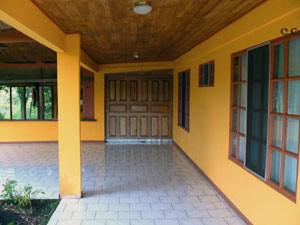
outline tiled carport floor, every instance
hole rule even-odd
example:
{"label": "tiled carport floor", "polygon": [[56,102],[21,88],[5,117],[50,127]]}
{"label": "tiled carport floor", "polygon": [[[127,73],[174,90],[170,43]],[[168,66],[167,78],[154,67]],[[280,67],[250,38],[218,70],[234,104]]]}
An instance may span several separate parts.
{"label": "tiled carport floor", "polygon": [[[51,219],[49,225],[57,224],[112,225],[110,224],[127,225],[194,225],[209,224],[213,225],[224,224],[244,224],[244,223],[208,182],[178,150],[171,144],[156,145],[152,144],[121,145],[90,143],[84,143],[82,147],[82,184],[84,196],[81,200],[62,200]],[[36,188],[42,188],[46,193],[42,198],[57,198],[59,193],[58,186],[58,169],[57,144],[21,144],[19,145],[0,145],[0,166],[1,174],[0,179],[2,183],[8,177],[16,179],[23,184],[29,183]]]}

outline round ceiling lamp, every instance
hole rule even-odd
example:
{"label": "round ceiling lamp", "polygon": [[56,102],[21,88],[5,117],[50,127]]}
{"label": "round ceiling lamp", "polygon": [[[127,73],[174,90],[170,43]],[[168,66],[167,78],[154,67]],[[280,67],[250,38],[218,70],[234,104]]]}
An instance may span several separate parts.
{"label": "round ceiling lamp", "polygon": [[152,8],[151,5],[151,1],[147,0],[139,0],[134,3],[134,7],[133,9],[135,13],[141,15],[145,15],[151,12]]}
{"label": "round ceiling lamp", "polygon": [[133,54],[133,57],[137,59],[139,58],[139,56],[138,52],[135,51]]}

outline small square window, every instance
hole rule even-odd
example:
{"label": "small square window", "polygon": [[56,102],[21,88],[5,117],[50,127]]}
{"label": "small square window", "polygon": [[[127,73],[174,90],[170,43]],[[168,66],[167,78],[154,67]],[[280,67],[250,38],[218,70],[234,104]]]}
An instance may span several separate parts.
{"label": "small square window", "polygon": [[200,65],[199,68],[199,87],[207,87],[214,86],[214,61],[210,61],[212,62],[205,63]]}

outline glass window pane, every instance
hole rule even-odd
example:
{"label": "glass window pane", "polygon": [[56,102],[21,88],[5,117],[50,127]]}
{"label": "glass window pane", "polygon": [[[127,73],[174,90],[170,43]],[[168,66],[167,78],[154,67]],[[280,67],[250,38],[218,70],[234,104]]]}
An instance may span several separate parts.
{"label": "glass window pane", "polygon": [[204,76],[204,81],[203,85],[206,86],[210,85],[209,84],[209,64],[205,64],[204,67],[204,71],[203,78]]}
{"label": "glass window pane", "polygon": [[243,162],[244,162],[245,154],[245,138],[241,136],[239,138],[239,160]]}
{"label": "glass window pane", "polygon": [[283,113],[284,97],[284,82],[273,82],[273,112],[279,113]]}
{"label": "glass window pane", "polygon": [[276,183],[278,184],[280,183],[280,179],[281,161],[281,153],[277,151],[271,151],[270,171],[270,179]]}
{"label": "glass window pane", "polygon": [[300,76],[300,62],[299,64],[300,56],[300,38],[298,38],[289,41],[289,75],[290,77],[295,76]]}
{"label": "glass window pane", "polygon": [[251,114],[249,118],[247,118],[251,120],[249,122],[248,120],[249,130],[249,136],[255,137],[255,138],[259,139],[261,138],[260,134],[261,130],[261,114],[258,112],[252,112],[248,114]]}
{"label": "glass window pane", "polygon": [[243,54],[242,56],[241,67],[241,80],[245,81],[246,79],[247,81],[247,71],[248,59],[247,54]]}
{"label": "glass window pane", "polygon": [[284,72],[285,54],[285,43],[281,43],[281,44],[274,46],[274,61],[273,68],[274,72],[273,77],[276,78],[283,78],[284,76]]}
{"label": "glass window pane", "polygon": [[287,155],[285,155],[284,173],[283,186],[288,190],[294,193],[296,192],[296,188],[297,166],[297,159],[294,158]]}
{"label": "glass window pane", "polygon": [[186,90],[186,83],[187,79],[186,81],[187,75],[186,77],[186,72],[183,72],[181,75],[181,119],[180,117],[181,121],[181,126],[185,128],[186,126],[185,122],[186,120],[186,93],[187,95]]}
{"label": "glass window pane", "polygon": [[234,91],[233,95],[234,93],[233,100],[233,104],[234,106],[238,106],[239,102],[239,84],[234,84]]}
{"label": "glass window pane", "polygon": [[237,132],[238,130],[238,110],[234,109],[233,111],[232,126],[232,130]]}
{"label": "glass window pane", "polygon": [[261,82],[257,82],[252,80],[252,84],[250,88],[252,88],[252,92],[250,97],[251,101],[249,100],[251,105],[253,109],[261,109],[262,106],[261,103],[263,93],[262,92],[262,84]]}
{"label": "glass window pane", "polygon": [[232,145],[231,149],[232,147],[231,152],[231,156],[235,158],[236,157],[237,145],[237,135],[236,134],[232,134]]}
{"label": "glass window pane", "polygon": [[11,92],[12,90],[12,119],[20,119],[18,120],[24,119],[24,87],[12,87]]}
{"label": "glass window pane", "polygon": [[247,162],[248,168],[250,168],[255,171],[257,171],[257,169],[259,166],[259,153],[260,149],[259,142],[256,141],[251,139],[250,142],[250,147],[249,151],[247,148]]}
{"label": "glass window pane", "polygon": [[300,80],[296,80],[294,81],[289,81],[288,84],[288,101],[287,108],[288,114],[299,115],[300,115]]}
{"label": "glass window pane", "polygon": [[240,133],[241,133],[245,134],[246,130],[246,111],[242,110],[240,112]]}
{"label": "glass window pane", "polygon": [[9,120],[10,118],[10,88],[7,86],[0,86],[0,120]]}
{"label": "glass window pane", "polygon": [[26,87],[26,119],[38,119],[38,92],[36,88],[32,87]]}
{"label": "glass window pane", "polygon": [[51,118],[52,120],[52,87],[50,86],[44,86],[44,107],[45,105],[44,112],[44,119],[50,120]]}
{"label": "glass window pane", "polygon": [[248,94],[247,99],[247,124],[246,155],[246,159],[245,166],[255,173],[264,178],[265,176],[266,147],[266,143],[263,139],[266,131],[263,126],[264,120],[263,115],[268,112],[265,108],[268,108],[268,101],[264,100],[269,98],[269,92],[265,91],[269,85],[269,45],[265,45],[248,51],[248,63],[247,90]]}
{"label": "glass window pane", "polygon": [[234,69],[233,67],[234,71],[233,81],[239,81],[239,58],[238,56],[234,58]]}
{"label": "glass window pane", "polygon": [[246,107],[247,105],[247,85],[246,83],[242,83],[241,86],[241,107]]}
{"label": "glass window pane", "polygon": [[262,101],[263,106],[261,108],[265,110],[265,112],[268,112],[269,110],[269,82],[263,82],[262,86],[263,90],[263,97],[262,95],[263,103]]}
{"label": "glass window pane", "polygon": [[286,150],[296,154],[298,154],[298,147],[299,129],[299,120],[293,119],[287,119],[286,130]]}
{"label": "glass window pane", "polygon": [[272,117],[272,145],[277,147],[280,148],[282,147],[282,137],[283,121],[282,117]]}

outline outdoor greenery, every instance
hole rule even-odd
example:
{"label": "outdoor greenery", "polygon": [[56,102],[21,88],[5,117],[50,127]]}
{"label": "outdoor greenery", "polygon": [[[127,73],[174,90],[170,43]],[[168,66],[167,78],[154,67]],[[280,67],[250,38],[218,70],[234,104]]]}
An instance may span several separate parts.
{"label": "outdoor greenery", "polygon": [[53,115],[52,114],[52,87],[50,86],[45,86],[44,89],[44,102],[45,106],[44,117],[46,119],[52,119]]}
{"label": "outdoor greenery", "polygon": [[[30,120],[39,119],[38,113],[44,105],[44,119],[52,119],[52,86],[43,86],[44,101],[41,101],[40,97],[41,96],[39,86],[21,86],[11,87],[2,85],[0,88],[0,119],[5,120],[11,120],[9,119],[20,120],[27,119]],[[26,107],[26,118],[24,114],[24,107]],[[10,107],[10,102],[12,105],[11,110]],[[12,118],[10,114],[12,109]],[[25,90],[25,95],[23,94]]]}
{"label": "outdoor greenery", "polygon": [[38,106],[37,101],[34,101],[35,96],[39,95],[37,93],[37,89],[33,87],[26,87],[26,119],[38,119]]}
{"label": "outdoor greenery", "polygon": [[12,87],[11,92],[12,90],[12,115],[13,119],[24,119],[24,88],[22,87]]}
{"label": "outdoor greenery", "polygon": [[17,188],[17,181],[15,180],[11,180],[7,179],[6,183],[3,185],[4,189],[3,188],[1,195],[0,193],[0,198],[3,198],[4,202],[8,203],[12,203],[21,207],[24,208],[30,207],[31,210],[32,208],[31,199],[32,195],[35,195],[40,193],[45,194],[45,193],[38,189],[38,190],[33,191],[32,187],[29,185],[24,186],[23,188]]}
{"label": "outdoor greenery", "polygon": [[60,201],[59,199],[32,199],[32,195],[33,196],[40,193],[46,194],[40,190],[35,190],[29,185],[24,186],[23,188],[18,188],[16,180],[10,180],[8,179],[4,185],[3,183],[3,189],[0,195],[1,200],[0,201],[0,225],[30,225],[34,224],[39,225],[46,225],[54,212]]}
{"label": "outdoor greenery", "polygon": [[10,97],[9,88],[6,86],[0,86],[0,115],[0,119],[10,119]]}

